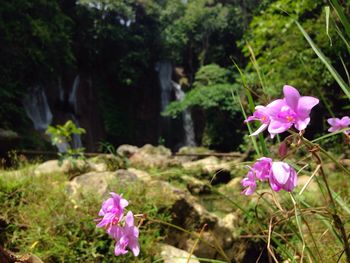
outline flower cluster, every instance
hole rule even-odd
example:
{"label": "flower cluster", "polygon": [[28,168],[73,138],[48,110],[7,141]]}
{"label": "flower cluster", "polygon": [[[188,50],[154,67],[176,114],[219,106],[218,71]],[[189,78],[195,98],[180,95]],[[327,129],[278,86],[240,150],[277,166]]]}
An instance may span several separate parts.
{"label": "flower cluster", "polygon": [[245,122],[249,122],[256,119],[262,123],[261,127],[250,135],[254,136],[267,129],[272,139],[277,134],[284,132],[293,126],[300,131],[304,130],[310,121],[310,113],[313,107],[319,103],[319,99],[309,96],[301,96],[297,89],[291,86],[285,85],[283,88],[284,98],[273,101],[265,106],[256,106],[255,111],[252,116],[249,116]]}
{"label": "flower cluster", "polygon": [[[329,118],[327,121],[330,126],[332,126],[327,130],[330,132],[335,132],[348,127],[350,126],[350,117],[346,116],[345,116],[340,119],[338,118]],[[350,130],[345,132],[348,134],[350,134]]]}
{"label": "flower cluster", "polygon": [[138,240],[139,232],[138,228],[134,224],[134,215],[130,210],[124,217],[124,208],[128,205],[128,201],[121,196],[111,191],[111,197],[104,201],[100,210],[99,213],[100,218],[95,220],[99,222],[96,227],[105,228],[107,233],[116,241],[115,250],[114,252],[116,256],[128,253],[127,247],[131,250],[135,257],[139,255],[140,249]]}
{"label": "flower cluster", "polygon": [[265,181],[269,181],[270,185],[273,190],[277,192],[282,189],[286,191],[290,192],[296,187],[297,183],[297,174],[293,167],[288,164],[284,162],[279,161],[273,162],[271,158],[263,157],[258,159],[256,163],[251,167],[246,177],[247,178],[242,179],[241,182],[242,186],[246,188],[242,192],[242,194],[249,195],[253,194],[256,188],[256,180]]}

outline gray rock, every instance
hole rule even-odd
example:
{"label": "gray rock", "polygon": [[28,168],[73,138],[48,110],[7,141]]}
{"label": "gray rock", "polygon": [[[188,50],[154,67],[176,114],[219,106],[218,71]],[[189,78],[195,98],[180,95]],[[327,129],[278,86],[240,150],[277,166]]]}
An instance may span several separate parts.
{"label": "gray rock", "polygon": [[117,154],[122,155],[120,156],[124,156],[128,158],[134,154],[140,149],[136,146],[125,144],[124,145],[120,145],[117,149]]}
{"label": "gray rock", "polygon": [[156,147],[149,144],[147,144],[141,148],[131,156],[129,160],[131,165],[132,166],[150,168],[154,168],[156,167],[161,168],[165,168],[176,164],[175,160],[172,156],[171,151],[163,146],[158,146]]}
{"label": "gray rock", "polygon": [[200,177],[205,177],[209,180],[211,184],[215,185],[221,183],[227,183],[231,178],[231,166],[235,163],[231,162],[223,162],[218,158],[214,156],[210,156],[203,159],[197,161],[189,162],[182,163],[182,167],[187,171],[196,173],[200,173]]}
{"label": "gray rock", "polygon": [[[177,248],[169,245],[163,244],[161,246],[161,250],[160,255],[163,260],[164,263],[188,263],[186,262],[193,263],[199,263],[199,260],[195,257],[197,256],[191,255],[186,251]],[[188,260],[189,257],[191,257],[189,261]]]}
{"label": "gray rock", "polygon": [[185,180],[187,188],[191,193],[196,195],[201,194],[207,194],[211,192],[211,187],[206,183],[193,177],[184,175],[186,176],[184,176],[181,177],[184,182]]}
{"label": "gray rock", "polygon": [[93,192],[101,196],[106,195],[110,191],[109,187],[112,181],[118,182],[118,184],[122,186],[124,185],[126,186],[132,184],[133,182],[145,180],[145,178],[129,170],[120,169],[114,172],[109,171],[103,172],[91,172],[75,177],[74,179],[67,183],[67,192],[70,196],[75,197],[79,196],[79,193],[84,192]]}
{"label": "gray rock", "polygon": [[37,175],[55,173],[61,173],[68,174],[74,176],[81,174],[89,170],[91,168],[90,167],[89,163],[82,160],[76,160],[72,161],[68,160],[64,160],[61,164],[58,160],[49,160],[37,166],[34,172]]}

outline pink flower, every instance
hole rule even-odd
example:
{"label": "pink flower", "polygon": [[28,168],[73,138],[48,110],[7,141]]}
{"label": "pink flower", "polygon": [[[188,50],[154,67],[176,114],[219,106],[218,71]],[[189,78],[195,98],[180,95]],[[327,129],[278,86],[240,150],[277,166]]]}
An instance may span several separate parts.
{"label": "pink flower", "polygon": [[256,163],[254,164],[252,168],[255,174],[255,177],[260,180],[263,181],[268,180],[270,176],[270,171],[272,163],[272,159],[271,158],[263,157],[259,159],[258,159]]}
{"label": "pink flower", "polygon": [[259,134],[261,132],[265,130],[268,126],[270,122],[270,118],[266,111],[267,110],[265,106],[264,106],[259,105],[255,107],[255,111],[252,116],[249,116],[245,121],[246,123],[254,120],[258,120],[258,121],[262,122],[262,124],[258,130],[251,134],[251,136],[255,136]]}
{"label": "pink flower", "polygon": [[272,164],[269,182],[272,189],[277,192],[283,189],[289,192],[290,192],[296,187],[297,183],[297,174],[293,167],[292,167],[288,164],[284,162],[273,162]]}
{"label": "pink flower", "polygon": [[112,236],[116,241],[115,250],[114,252],[116,256],[123,254],[125,254],[128,252],[127,247],[131,250],[134,255],[134,256],[138,256],[140,251],[140,248],[138,240],[139,232],[138,228],[134,226],[134,218],[133,214],[130,210],[125,217],[125,223],[124,227],[121,227],[117,225],[113,225],[112,227],[108,229],[108,234]]}
{"label": "pink flower", "polygon": [[269,108],[273,109],[270,114],[271,121],[268,130],[272,136],[275,134],[284,132],[294,125],[294,127],[300,131],[306,128],[310,121],[310,113],[313,107],[319,103],[319,99],[309,96],[301,96],[297,89],[288,85],[283,86],[284,99],[275,101],[275,105]]}
{"label": "pink flower", "polygon": [[97,227],[107,227],[107,228],[115,224],[119,223],[122,218],[124,212],[124,208],[128,205],[128,201],[121,196],[113,192],[109,193],[111,194],[112,198],[108,198],[107,200],[103,202],[102,207],[99,212],[99,216],[102,216],[103,218],[96,219],[100,221],[97,225]]}
{"label": "pink flower", "polygon": [[245,123],[254,120],[258,120],[263,123],[261,127],[256,131],[252,134],[253,136],[258,134],[267,128],[272,138],[277,134],[281,133],[287,130],[293,126],[300,131],[305,129],[310,121],[310,113],[312,108],[319,103],[319,99],[309,96],[300,96],[299,92],[295,88],[291,86],[285,85],[283,88],[284,98],[273,101],[265,107],[263,106],[257,106],[253,116],[249,116]]}
{"label": "pink flower", "polygon": [[[326,121],[332,126],[327,130],[330,132],[334,132],[340,130],[349,126],[350,124],[350,117],[346,116],[340,119],[338,118],[330,118]],[[346,131],[346,132],[350,134],[350,131]]]}
{"label": "pink flower", "polygon": [[247,187],[240,193],[243,194],[248,195],[252,195],[254,192],[256,188],[256,182],[255,178],[254,171],[252,168],[248,173],[246,178],[245,178],[241,180],[241,184],[243,187]]}

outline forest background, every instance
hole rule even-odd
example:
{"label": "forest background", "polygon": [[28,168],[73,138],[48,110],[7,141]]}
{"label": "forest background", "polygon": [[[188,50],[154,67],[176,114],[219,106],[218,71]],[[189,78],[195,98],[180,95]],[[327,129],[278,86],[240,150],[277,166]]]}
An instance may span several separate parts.
{"label": "forest background", "polygon": [[[162,123],[159,80],[156,65],[161,61],[168,61],[175,67],[173,79],[181,84],[186,93],[185,100],[172,102],[163,113],[179,119],[184,109],[191,108],[194,121],[197,144],[221,151],[235,150],[244,140],[245,129],[239,103],[232,94],[244,95],[242,80],[234,64],[241,68],[257,103],[265,104],[271,99],[281,95],[281,89],[284,84],[295,86],[303,93],[321,98],[321,103],[314,119],[324,120],[328,117],[344,115],[348,109],[343,93],[327,69],[311,48],[294,22],[298,21],[328,58],[337,71],[349,82],[349,54],[336,25],[336,16],[327,17],[325,7],[330,3],[319,0],[193,0],[189,1],[157,0],[31,0],[2,1],[0,5],[0,121],[2,129],[15,131],[20,137],[18,148],[46,149],[51,146],[34,128],[23,107],[23,98],[39,86],[45,90],[53,113],[53,124],[63,124],[68,118],[64,111],[69,111],[68,98],[58,99],[58,87],[68,90],[73,85],[74,77],[80,75],[81,88],[77,95],[83,103],[76,116],[81,126],[87,130],[82,144],[89,150],[97,150],[99,142],[106,141],[114,145],[126,143],[137,145],[162,143],[171,148],[177,147],[178,138],[165,138]],[[315,121],[308,130],[309,134],[321,133],[327,129],[326,121]],[[343,1],[345,15],[349,13],[350,3]]]}

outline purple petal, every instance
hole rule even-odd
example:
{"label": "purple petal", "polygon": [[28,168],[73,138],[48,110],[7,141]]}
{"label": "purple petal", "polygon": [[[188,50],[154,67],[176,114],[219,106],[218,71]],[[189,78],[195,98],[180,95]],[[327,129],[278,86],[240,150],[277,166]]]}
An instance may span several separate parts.
{"label": "purple petal", "polygon": [[299,130],[300,131],[305,129],[309,123],[310,122],[310,118],[309,117],[303,120],[297,120],[295,124],[294,123],[295,128]]}
{"label": "purple petal", "polygon": [[350,125],[350,117],[346,116],[344,117],[340,120],[342,124],[344,127],[344,128]]}
{"label": "purple petal", "polygon": [[298,103],[296,112],[297,112],[299,118],[302,119],[308,118],[310,114],[312,108],[319,103],[319,100],[316,98],[309,96],[304,96],[300,98]]}
{"label": "purple petal", "polygon": [[270,134],[276,134],[281,133],[289,129],[293,124],[294,123],[286,123],[275,120],[271,120],[271,121],[268,127],[268,130]]}
{"label": "purple petal", "polygon": [[122,208],[126,208],[124,207],[128,206],[128,201],[125,199],[121,199],[120,201],[120,205]]}
{"label": "purple petal", "polygon": [[273,101],[266,106],[265,110],[266,114],[270,116],[271,117],[276,117],[280,112],[282,107],[285,106],[286,106],[286,102],[282,99],[278,99],[278,100]]}
{"label": "purple petal", "polygon": [[262,124],[257,130],[250,135],[251,136],[256,136],[260,133],[264,131],[268,126],[268,124]]}
{"label": "purple petal", "polygon": [[134,226],[134,217],[132,211],[129,211],[126,216],[125,218],[125,222],[127,226],[132,227],[130,226]]}
{"label": "purple petal", "polygon": [[288,181],[290,174],[290,169],[289,165],[283,162],[273,162],[272,167],[272,176],[276,181],[278,184],[283,185]]}
{"label": "purple petal", "polygon": [[289,192],[291,192],[297,185],[297,175],[295,171],[291,166],[290,168],[290,175],[289,179],[285,185],[284,185],[283,189]]}
{"label": "purple petal", "polygon": [[283,91],[286,102],[288,105],[289,106],[295,111],[297,110],[298,104],[300,98],[300,94],[298,91],[298,90],[291,86],[287,85],[286,84],[283,88]]}
{"label": "purple petal", "polygon": [[269,182],[271,187],[273,191],[278,192],[282,189],[282,187],[278,185],[273,177],[271,175]]}
{"label": "purple petal", "polygon": [[140,248],[139,243],[137,239],[132,239],[130,240],[128,245],[135,257],[139,255],[140,252]]}
{"label": "purple petal", "polygon": [[332,126],[337,126],[339,124],[340,120],[337,118],[330,118],[328,119],[327,120],[328,124],[330,124]]}

